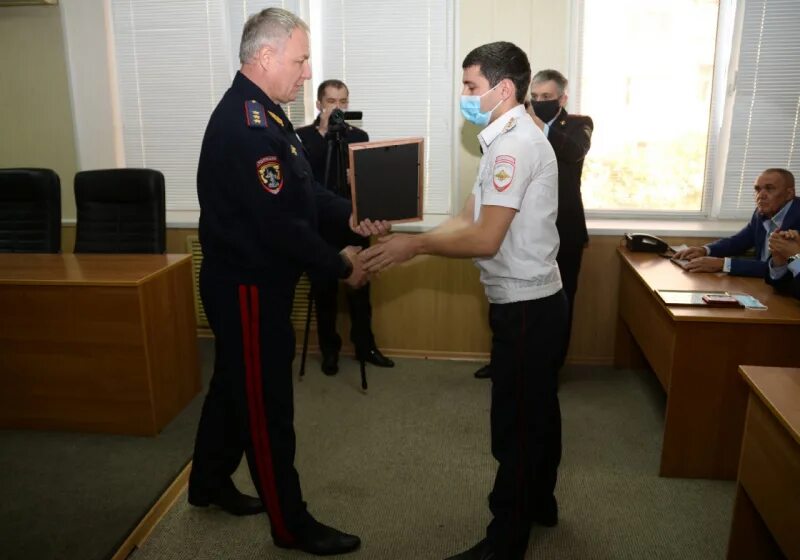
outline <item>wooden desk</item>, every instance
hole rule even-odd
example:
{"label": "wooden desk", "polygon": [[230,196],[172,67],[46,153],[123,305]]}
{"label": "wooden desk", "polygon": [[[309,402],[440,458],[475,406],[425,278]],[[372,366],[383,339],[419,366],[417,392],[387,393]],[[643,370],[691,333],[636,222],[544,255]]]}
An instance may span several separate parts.
{"label": "wooden desk", "polygon": [[200,383],[190,259],[189,255],[0,254],[0,428],[58,429],[148,435],[157,434],[200,390]]}
{"label": "wooden desk", "polygon": [[[666,259],[648,253],[631,253],[620,247],[621,264],[617,329],[615,345],[615,366],[620,367],[640,367],[645,357],[668,395],[660,470],[661,476],[734,479],[737,471],[748,391],[736,371],[740,364],[783,366],[800,365],[800,302],[777,294],[762,279],[737,277],[721,274],[690,274]],[[755,297],[769,307],[767,311],[695,307],[666,307],[656,293],[657,289],[745,292]]]}
{"label": "wooden desk", "polygon": [[800,456],[800,369],[741,366],[740,372],[750,389],[732,525],[727,558],[731,560],[786,558],[800,558]]}

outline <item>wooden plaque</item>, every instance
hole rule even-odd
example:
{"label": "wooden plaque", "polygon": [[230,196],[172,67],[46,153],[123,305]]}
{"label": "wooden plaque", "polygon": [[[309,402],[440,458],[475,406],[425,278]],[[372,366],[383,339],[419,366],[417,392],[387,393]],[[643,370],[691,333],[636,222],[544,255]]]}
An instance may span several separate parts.
{"label": "wooden plaque", "polygon": [[357,222],[367,218],[371,220],[386,220],[394,223],[423,220],[424,150],[424,138],[406,138],[400,139],[358,143],[349,145],[349,157],[351,176],[350,184],[354,217]]}

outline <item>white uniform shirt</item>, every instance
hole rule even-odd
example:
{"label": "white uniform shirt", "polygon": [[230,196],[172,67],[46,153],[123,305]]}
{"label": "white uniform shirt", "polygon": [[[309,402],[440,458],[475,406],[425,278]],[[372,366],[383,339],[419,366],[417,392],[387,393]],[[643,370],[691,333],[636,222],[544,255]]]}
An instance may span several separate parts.
{"label": "white uniform shirt", "polygon": [[473,190],[475,201],[474,220],[478,219],[482,206],[487,205],[508,207],[517,210],[498,252],[493,258],[475,258],[489,303],[506,303],[544,298],[558,292],[562,285],[556,258],[559,246],[559,238],[556,227],[558,196],[557,160],[550,143],[522,106],[518,105],[498,118],[478,135],[483,151],[478,174]]}

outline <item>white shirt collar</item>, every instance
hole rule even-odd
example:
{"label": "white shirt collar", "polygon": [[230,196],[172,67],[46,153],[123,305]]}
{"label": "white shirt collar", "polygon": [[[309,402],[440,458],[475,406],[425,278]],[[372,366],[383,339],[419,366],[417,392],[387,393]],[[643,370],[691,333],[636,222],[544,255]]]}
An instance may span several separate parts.
{"label": "white shirt collar", "polygon": [[520,118],[527,114],[523,105],[519,104],[505,112],[485,128],[478,134],[479,141],[485,150],[504,130],[508,122],[513,118]]}

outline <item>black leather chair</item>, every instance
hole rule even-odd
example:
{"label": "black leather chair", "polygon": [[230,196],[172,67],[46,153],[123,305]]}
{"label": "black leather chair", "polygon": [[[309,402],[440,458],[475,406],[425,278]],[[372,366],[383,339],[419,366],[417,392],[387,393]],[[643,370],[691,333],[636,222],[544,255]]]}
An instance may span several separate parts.
{"label": "black leather chair", "polygon": [[120,168],[114,169],[84,171],[76,174],[74,183],[77,218],[75,253],[164,253],[166,249],[166,220],[164,176],[161,172],[149,169]]}
{"label": "black leather chair", "polygon": [[58,176],[53,170],[36,168],[17,168],[13,169],[0,169],[0,252],[59,253],[61,246],[61,203],[60,180]]}

